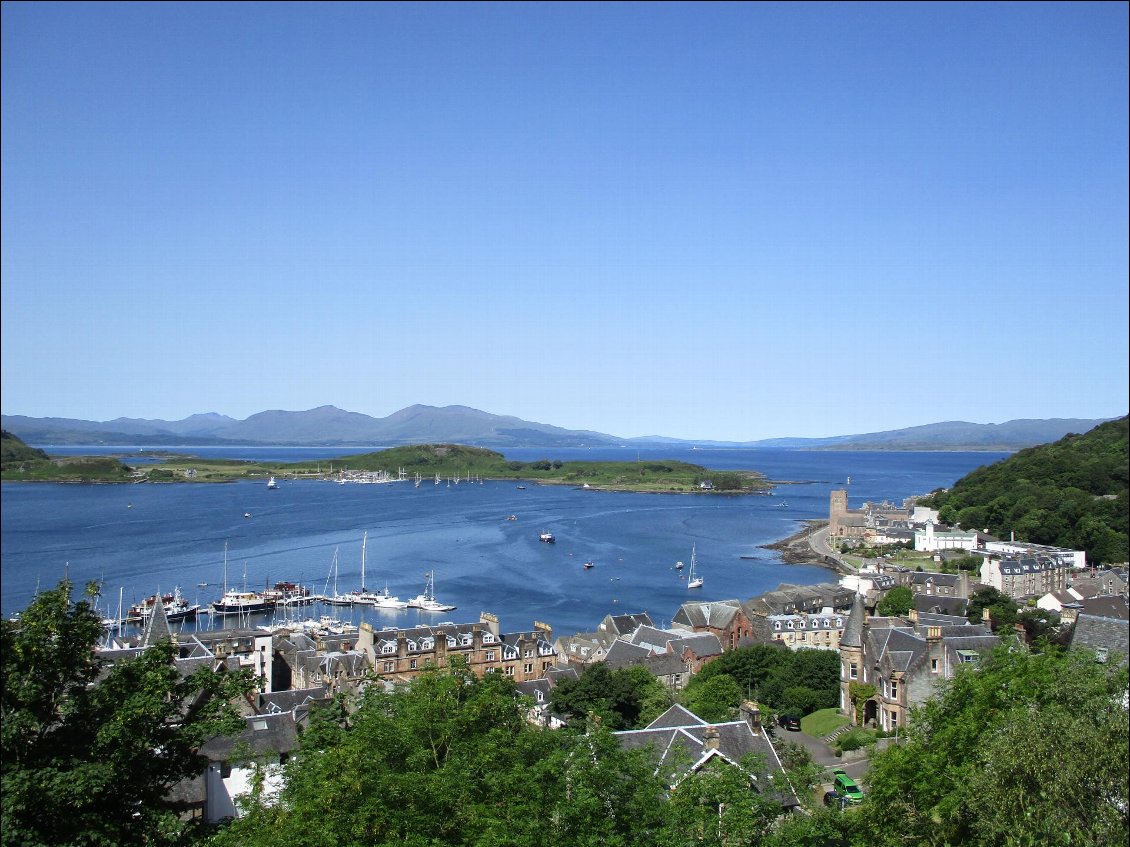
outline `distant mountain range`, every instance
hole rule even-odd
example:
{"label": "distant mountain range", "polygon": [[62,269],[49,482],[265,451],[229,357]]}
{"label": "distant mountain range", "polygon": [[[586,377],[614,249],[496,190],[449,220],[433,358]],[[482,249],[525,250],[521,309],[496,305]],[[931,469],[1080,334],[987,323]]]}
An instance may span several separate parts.
{"label": "distant mountain range", "polygon": [[69,419],[2,415],[2,427],[32,445],[109,445],[113,446],[256,445],[374,447],[421,443],[456,443],[504,450],[508,447],[594,447],[655,445],[795,449],[933,450],[1016,450],[1057,440],[1069,433],[1084,433],[1108,419],[1015,420],[1000,424],[946,422],[883,432],[820,438],[780,438],[746,442],[694,441],[655,436],[623,438],[592,431],[573,430],[497,415],[464,406],[440,407],[413,405],[381,419],[328,406],[302,411],[264,411],[241,420],[215,413],[195,414],[179,421],[121,418],[103,422]]}

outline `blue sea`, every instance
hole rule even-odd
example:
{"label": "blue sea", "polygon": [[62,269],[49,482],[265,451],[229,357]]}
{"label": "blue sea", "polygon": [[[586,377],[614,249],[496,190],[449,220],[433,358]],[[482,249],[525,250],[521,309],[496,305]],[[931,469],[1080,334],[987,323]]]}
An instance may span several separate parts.
{"label": "blue sea", "polygon": [[[510,459],[679,459],[712,468],[758,470],[777,483],[772,496],[672,495],[616,493],[510,482],[362,485],[280,479],[277,491],[260,482],[221,484],[109,485],[3,484],[0,559],[2,613],[7,618],[25,607],[40,587],[54,586],[66,573],[77,586],[96,579],[103,585],[103,611],[114,616],[121,596],[126,605],[178,585],[189,600],[205,604],[220,597],[226,575],[228,585],[260,588],[284,579],[304,583],[318,593],[333,590],[332,563],[337,560],[337,589],[343,593],[361,587],[362,538],[367,534],[365,585],[409,599],[424,590],[424,572],[434,572],[436,598],[459,608],[443,614],[335,608],[333,614],[382,626],[477,620],[482,610],[497,614],[504,630],[529,629],[537,619],[561,634],[593,629],[605,614],[647,611],[663,626],[687,599],[749,598],[781,583],[810,584],[833,578],[825,568],[783,564],[775,552],[762,547],[802,529],[802,520],[827,517],[829,492],[847,484],[852,507],[866,500],[901,499],[948,486],[971,470],[1005,457],[1004,453],[806,451],[666,448],[640,449],[509,449]],[[365,449],[249,447],[185,447],[177,451],[261,461],[328,460]],[[694,548],[704,587],[690,591],[675,561],[689,562]],[[128,453],[129,448],[46,447],[53,454]],[[556,545],[538,541],[543,529],[556,534]],[[194,626],[223,625],[204,616]]]}

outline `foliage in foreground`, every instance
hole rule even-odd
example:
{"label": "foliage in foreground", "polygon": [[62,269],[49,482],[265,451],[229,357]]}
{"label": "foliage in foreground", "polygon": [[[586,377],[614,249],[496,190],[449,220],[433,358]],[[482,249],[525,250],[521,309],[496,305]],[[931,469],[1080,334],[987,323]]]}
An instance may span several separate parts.
{"label": "foliage in foreground", "polygon": [[1088,652],[1030,652],[1002,646],[975,670],[966,670],[944,685],[941,694],[914,713],[904,743],[880,753],[873,762],[868,799],[861,809],[861,837],[872,845],[1062,845],[1125,845],[1128,840],[1128,767],[1127,669],[1100,664]]}
{"label": "foliage in foreground", "polygon": [[180,780],[202,774],[207,762],[195,752],[203,741],[220,733],[240,731],[244,722],[228,703],[253,687],[247,674],[217,674],[207,667],[183,678],[173,664],[174,646],[167,640],[134,659],[108,664],[93,650],[102,634],[101,620],[91,602],[98,592],[90,585],[84,600],[71,602],[71,584],[65,580],[55,589],[40,593],[16,621],[0,621],[2,636],[0,698],[3,799],[0,828],[4,845],[80,844],[93,845],[176,844],[192,834],[164,801],[169,789]]}

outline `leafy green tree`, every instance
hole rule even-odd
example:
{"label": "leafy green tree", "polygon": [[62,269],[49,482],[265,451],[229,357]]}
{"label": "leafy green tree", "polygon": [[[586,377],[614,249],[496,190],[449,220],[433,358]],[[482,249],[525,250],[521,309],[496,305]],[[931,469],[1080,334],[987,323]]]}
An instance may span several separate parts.
{"label": "leafy green tree", "polygon": [[204,772],[207,761],[195,752],[203,741],[218,734],[241,730],[245,724],[230,702],[254,688],[248,673],[221,674],[205,668],[183,678],[174,665],[175,646],[166,640],[133,659],[107,663],[94,649],[102,635],[101,620],[93,606],[97,585],[88,586],[84,599],[72,603],[72,585],[65,580],[53,589],[39,594],[16,621],[0,620],[2,676],[0,699],[3,792],[2,827],[4,845],[84,844],[89,845],[174,844],[192,834],[164,800],[173,784]]}
{"label": "leafy green tree", "polygon": [[534,727],[525,718],[525,707],[510,681],[499,675],[474,676],[462,661],[453,661],[451,667],[426,671],[406,687],[390,691],[373,685],[348,717],[334,710],[315,738],[303,734],[299,754],[285,765],[285,782],[278,803],[256,802],[214,838],[215,846],[270,847],[280,844],[300,844],[306,847],[339,847],[344,844],[455,847],[462,845],[500,845],[537,847],[541,845],[634,847],[652,844],[662,825],[664,783],[647,751],[626,752],[599,719],[590,722],[586,733],[554,732]]}
{"label": "leafy green tree", "polygon": [[715,758],[699,771],[688,775],[672,791],[666,815],[666,825],[656,843],[662,847],[725,847],[740,844],[753,844],[768,831],[781,810],[780,803],[769,794],[757,790],[752,775],[764,771],[764,762],[752,753],[737,766]]}
{"label": "leafy green tree", "polygon": [[644,726],[664,711],[674,701],[670,694],[650,671],[640,665],[611,671],[604,663],[595,663],[586,668],[578,680],[563,680],[552,690],[551,703],[553,711],[564,717],[575,727],[586,727],[590,715],[597,714],[608,728],[615,730],[637,728]]}
{"label": "leafy green tree", "polygon": [[986,587],[977,591],[970,597],[967,609],[967,617],[973,623],[979,623],[983,621],[984,609],[989,609],[991,619],[995,628],[1004,626],[1009,627],[1016,622],[1019,609],[1018,605],[1007,595],[993,587]]}
{"label": "leafy green tree", "polygon": [[904,742],[874,756],[867,802],[860,809],[866,842],[879,845],[913,844],[934,845],[1126,845],[1128,838],[1128,757],[1127,668],[1098,663],[1087,652],[1049,650],[1039,654],[1003,646],[976,667],[960,671],[954,679],[943,683],[939,694],[913,713]]}
{"label": "leafy green tree", "polygon": [[734,678],[726,674],[717,674],[709,678],[702,684],[686,691],[686,706],[695,714],[709,722],[718,722],[730,720],[742,698],[742,690]]}
{"label": "leafy green tree", "polygon": [[914,594],[908,586],[897,586],[890,589],[877,605],[876,610],[880,616],[897,616],[907,614],[914,605]]}

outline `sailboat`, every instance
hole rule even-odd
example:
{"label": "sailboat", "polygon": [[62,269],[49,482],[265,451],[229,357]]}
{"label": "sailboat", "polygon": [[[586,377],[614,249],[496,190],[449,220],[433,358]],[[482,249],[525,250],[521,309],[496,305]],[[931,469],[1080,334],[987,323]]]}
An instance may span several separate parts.
{"label": "sailboat", "polygon": [[[344,606],[352,606],[355,601],[355,595],[349,594],[342,595],[338,591],[338,548],[335,548],[331,566],[331,573],[327,578],[327,589],[324,593],[323,601],[329,605]],[[333,594],[328,594],[328,583],[331,575],[333,582]]]}
{"label": "sailboat", "polygon": [[424,592],[412,600],[407,603],[408,607],[420,609],[421,611],[438,612],[455,610],[456,606],[439,603],[435,598],[434,591],[434,575],[432,571],[425,572],[426,582]]}
{"label": "sailboat", "polygon": [[690,561],[690,566],[687,584],[687,589],[692,589],[702,587],[704,580],[701,576],[696,576],[696,566],[697,564],[696,549],[694,545],[692,547],[692,555]]}

